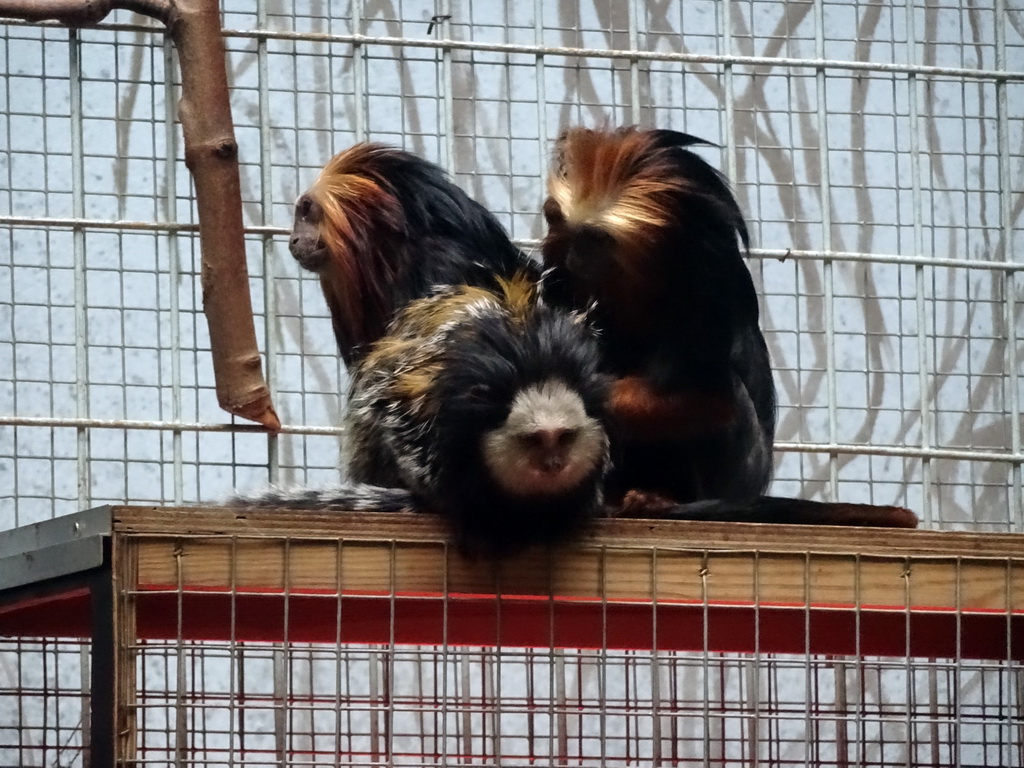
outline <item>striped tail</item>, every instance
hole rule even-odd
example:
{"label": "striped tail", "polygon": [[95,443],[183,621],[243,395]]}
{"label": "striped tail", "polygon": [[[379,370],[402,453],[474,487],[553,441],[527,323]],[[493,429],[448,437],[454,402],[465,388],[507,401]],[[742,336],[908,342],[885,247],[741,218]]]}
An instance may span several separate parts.
{"label": "striped tail", "polygon": [[410,492],[403,489],[355,483],[317,488],[296,487],[292,488],[281,488],[273,486],[261,491],[233,495],[224,501],[225,506],[238,507],[312,510],[325,511],[372,511],[377,512],[422,511],[422,506]]}

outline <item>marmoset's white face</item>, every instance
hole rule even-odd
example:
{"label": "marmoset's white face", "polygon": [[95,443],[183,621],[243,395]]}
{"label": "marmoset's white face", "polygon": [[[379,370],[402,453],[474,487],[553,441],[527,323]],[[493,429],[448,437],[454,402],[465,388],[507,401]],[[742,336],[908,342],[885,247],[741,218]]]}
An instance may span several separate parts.
{"label": "marmoset's white face", "polygon": [[603,460],[607,450],[607,437],[601,423],[587,414],[581,397],[560,380],[550,379],[538,384],[529,385],[517,393],[505,423],[482,437],[483,462],[501,489],[518,496],[555,496],[572,490],[588,477]]}

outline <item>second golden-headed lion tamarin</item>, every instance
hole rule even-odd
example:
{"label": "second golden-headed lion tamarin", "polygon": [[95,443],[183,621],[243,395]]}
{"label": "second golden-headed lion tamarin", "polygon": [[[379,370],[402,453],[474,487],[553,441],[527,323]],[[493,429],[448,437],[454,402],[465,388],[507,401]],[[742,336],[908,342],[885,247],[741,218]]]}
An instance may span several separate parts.
{"label": "second golden-headed lion tamarin", "polygon": [[548,229],[543,245],[545,299],[571,309],[595,305],[589,314],[599,330],[604,365],[615,378],[608,409],[616,441],[614,482],[622,493],[633,490],[652,491],[678,503],[706,499],[748,499],[764,493],[771,478],[776,402],[768,351],[760,329],[758,301],[744,255],[749,236],[741,211],[723,176],[687,147],[702,140],[679,132],[630,128],[608,131],[573,128],[558,140],[544,208]]}
{"label": "second golden-headed lion tamarin", "polygon": [[534,279],[518,275],[493,291],[471,286],[448,287],[401,310],[388,334],[375,343],[354,372],[350,389],[345,452],[350,484],[324,489],[272,490],[231,500],[236,505],[324,509],[385,511],[404,508],[435,511],[450,523],[456,543],[464,553],[501,557],[533,544],[552,544],[569,539],[602,510],[603,482],[609,459],[603,412],[607,396],[607,379],[598,372],[597,344],[582,316],[549,308],[537,300]]}
{"label": "second golden-headed lion tamarin", "polygon": [[357,363],[373,342],[382,336],[397,311],[413,300],[427,295],[438,285],[469,285],[495,288],[495,276],[507,278],[523,270],[537,277],[537,267],[513,245],[497,219],[452,182],[439,167],[407,151],[371,143],[360,143],[332,157],[313,184],[297,201],[289,247],[300,266],[317,274],[330,312],[338,348],[347,365]]}
{"label": "second golden-headed lion tamarin", "polygon": [[759,325],[758,297],[744,259],[750,243],[746,222],[725,177],[687,147],[708,142],[685,133],[628,127],[615,130],[568,129],[557,141],[543,210],[548,229],[541,248],[546,270],[542,288],[546,300],[567,309],[587,309],[599,332],[603,369],[615,378],[607,406],[614,468],[609,480],[609,499],[624,502],[624,513],[652,511],[679,518],[908,525],[917,521],[907,510],[777,499],[763,496],[772,478],[776,398],[768,350]]}

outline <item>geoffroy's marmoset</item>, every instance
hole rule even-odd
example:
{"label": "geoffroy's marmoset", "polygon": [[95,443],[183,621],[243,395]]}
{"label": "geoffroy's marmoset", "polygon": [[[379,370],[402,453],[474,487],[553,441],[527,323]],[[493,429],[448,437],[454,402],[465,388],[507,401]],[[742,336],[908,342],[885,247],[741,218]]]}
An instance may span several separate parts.
{"label": "geoffroy's marmoset", "polygon": [[578,534],[601,509],[603,480],[610,460],[602,413],[607,399],[607,379],[598,372],[598,347],[583,315],[552,309],[539,300],[533,278],[523,274],[500,282],[496,291],[470,286],[454,286],[412,303],[399,313],[388,334],[374,344],[354,372],[349,399],[345,453],[351,485],[320,489],[274,490],[233,499],[232,504],[302,508],[384,511],[406,507],[437,512],[450,523],[456,543],[464,553],[491,557],[512,554],[531,544],[555,544]]}

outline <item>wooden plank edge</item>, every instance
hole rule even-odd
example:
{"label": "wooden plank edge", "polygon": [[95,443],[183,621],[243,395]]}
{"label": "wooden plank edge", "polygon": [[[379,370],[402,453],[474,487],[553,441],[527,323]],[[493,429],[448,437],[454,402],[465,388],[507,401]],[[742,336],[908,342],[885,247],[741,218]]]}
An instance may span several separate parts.
{"label": "wooden plank edge", "polygon": [[[823,554],[1024,559],[1024,534],[844,527],[647,520],[602,520],[596,521],[591,532],[580,540],[579,545],[587,547],[746,551]],[[120,506],[112,507],[113,530],[124,535],[196,537],[225,536],[263,538],[341,539],[392,542],[446,542],[449,536],[444,522],[434,515],[410,513],[316,512],[305,510],[271,510],[206,506],[184,507]]]}

